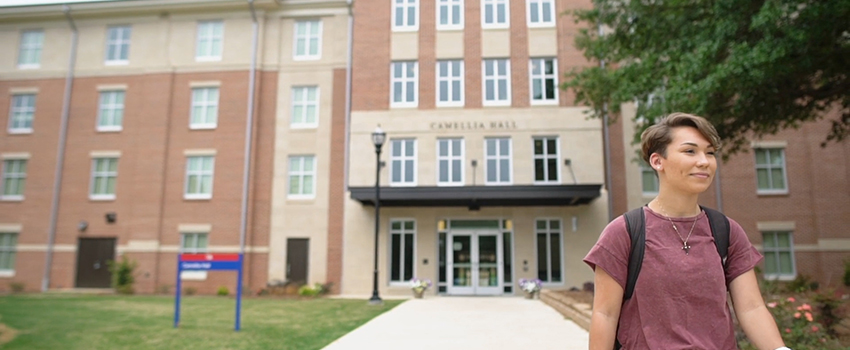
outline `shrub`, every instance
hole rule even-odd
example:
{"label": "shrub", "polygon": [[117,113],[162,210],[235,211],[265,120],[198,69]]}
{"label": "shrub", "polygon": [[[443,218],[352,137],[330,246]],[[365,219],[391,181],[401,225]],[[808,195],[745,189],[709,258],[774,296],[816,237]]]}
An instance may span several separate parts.
{"label": "shrub", "polygon": [[25,284],[21,282],[10,282],[9,285],[10,289],[12,293],[22,293],[25,289]]}
{"label": "shrub", "polygon": [[220,286],[217,290],[217,295],[222,296],[228,296],[229,294],[229,290],[228,288],[224,286]]}
{"label": "shrub", "polygon": [[134,290],[133,285],[135,280],[134,271],[137,266],[137,262],[129,260],[126,256],[122,256],[121,262],[110,261],[108,262],[109,270],[112,276],[111,286],[120,294],[133,294]]}
{"label": "shrub", "polygon": [[185,287],[187,288],[183,288],[183,294],[187,296],[191,296],[196,294],[197,293],[197,289],[193,287]]}
{"label": "shrub", "polygon": [[[796,350],[834,350],[843,349],[837,340],[828,334],[819,317],[817,317],[811,305],[799,302],[793,297],[775,300],[767,303],[768,309],[774,317],[783,339],[787,346]],[[743,340],[739,345],[742,350],[756,349],[752,345]]]}
{"label": "shrub", "polygon": [[313,286],[308,284],[301,286],[298,290],[298,294],[302,296],[307,296],[311,297],[319,295],[323,293],[323,286],[316,282]]}
{"label": "shrub", "polygon": [[817,282],[812,280],[811,278],[800,273],[793,281],[789,282],[786,286],[786,290],[790,293],[804,293],[808,291],[817,291],[819,286]]}
{"label": "shrub", "polygon": [[848,259],[844,261],[844,271],[843,280],[844,286],[846,286],[850,287],[850,259]]}

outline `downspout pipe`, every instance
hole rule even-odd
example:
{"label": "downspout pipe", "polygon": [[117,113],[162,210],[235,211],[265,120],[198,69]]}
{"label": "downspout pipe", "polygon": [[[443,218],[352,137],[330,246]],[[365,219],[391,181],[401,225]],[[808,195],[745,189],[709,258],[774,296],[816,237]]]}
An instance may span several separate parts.
{"label": "downspout pipe", "polygon": [[71,48],[67,71],[61,116],[59,140],[58,141],[57,159],[54,178],[53,192],[49,222],[48,238],[45,263],[41,289],[44,293],[49,289],[53,254],[57,226],[60,195],[67,135],[67,128],[69,116],[71,94],[74,76],[74,71],[78,42],[78,30],[70,13],[70,7],[67,5],[63,5],[63,11],[67,19],[71,29]]}
{"label": "downspout pipe", "polygon": [[252,27],[252,40],[251,63],[249,73],[249,88],[247,118],[245,133],[244,164],[243,171],[243,182],[241,208],[240,239],[240,252],[244,257],[247,226],[248,202],[249,192],[252,140],[254,121],[255,77],[257,57],[258,36],[259,26],[254,6],[254,0],[248,0],[253,22]]}
{"label": "downspout pipe", "polygon": [[[605,171],[607,195],[608,217],[609,222],[615,218],[613,206],[613,190],[611,162],[609,119],[607,102],[603,104],[603,135],[604,151]],[[602,24],[598,23],[598,32],[600,37],[604,35]],[[605,60],[600,58],[600,68],[605,69]]]}
{"label": "downspout pipe", "polygon": [[716,194],[715,192],[716,200],[716,210],[723,212],[722,190],[721,185],[721,166],[722,160],[718,159],[717,164],[715,176],[715,186]]}
{"label": "downspout pipe", "polygon": [[354,23],[353,12],[354,0],[347,0],[348,16],[348,34],[347,51],[346,73],[345,116],[346,120],[345,127],[345,142],[344,185],[345,190],[347,191],[349,186],[349,169],[350,159],[349,155],[350,147],[350,132],[352,96],[352,71],[353,49],[353,39]]}

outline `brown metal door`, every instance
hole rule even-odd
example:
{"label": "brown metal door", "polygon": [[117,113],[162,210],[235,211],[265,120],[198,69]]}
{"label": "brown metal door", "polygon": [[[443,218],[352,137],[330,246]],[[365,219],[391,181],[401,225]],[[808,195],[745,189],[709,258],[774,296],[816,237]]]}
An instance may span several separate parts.
{"label": "brown metal door", "polygon": [[287,282],[302,284],[307,282],[309,250],[309,239],[295,238],[287,239],[287,255],[286,278]]}
{"label": "brown metal door", "polygon": [[77,254],[77,273],[75,286],[78,288],[111,288],[111,276],[107,262],[115,259],[115,244],[116,240],[113,238],[79,238]]}

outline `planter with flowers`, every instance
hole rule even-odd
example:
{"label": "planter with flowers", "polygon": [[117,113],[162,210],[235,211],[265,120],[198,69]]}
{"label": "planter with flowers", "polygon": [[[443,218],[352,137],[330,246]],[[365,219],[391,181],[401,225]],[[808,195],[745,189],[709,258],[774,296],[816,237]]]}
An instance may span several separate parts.
{"label": "planter with flowers", "polygon": [[519,280],[519,285],[520,289],[524,292],[527,299],[533,299],[539,292],[542,288],[542,281],[539,279],[523,279],[525,278]]}
{"label": "planter with flowers", "polygon": [[428,279],[422,279],[414,278],[410,280],[411,289],[414,293],[414,298],[420,299],[423,297],[424,293],[433,283]]}

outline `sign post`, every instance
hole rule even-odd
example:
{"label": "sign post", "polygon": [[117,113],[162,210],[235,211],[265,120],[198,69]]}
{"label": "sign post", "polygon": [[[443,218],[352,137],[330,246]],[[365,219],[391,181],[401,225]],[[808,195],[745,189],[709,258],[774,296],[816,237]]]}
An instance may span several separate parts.
{"label": "sign post", "polygon": [[176,329],[179,325],[180,313],[180,303],[182,287],[181,277],[182,271],[237,271],[236,303],[235,324],[235,331],[240,331],[241,309],[242,279],[243,275],[243,254],[178,254],[178,265],[176,287],[174,326]]}

